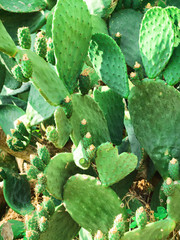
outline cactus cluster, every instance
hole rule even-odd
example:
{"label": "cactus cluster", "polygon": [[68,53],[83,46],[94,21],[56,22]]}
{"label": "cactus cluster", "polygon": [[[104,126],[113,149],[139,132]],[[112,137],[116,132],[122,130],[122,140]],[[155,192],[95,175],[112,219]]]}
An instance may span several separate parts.
{"label": "cactus cluster", "polygon": [[[148,0],[95,0],[42,0],[32,0],[28,5],[24,1],[2,1],[0,5],[2,18],[0,23],[0,97],[0,181],[3,181],[3,192],[5,200],[10,208],[24,217],[24,226],[22,230],[23,240],[70,240],[74,239],[87,240],[138,240],[147,239],[156,240],[167,239],[179,230],[180,218],[179,204],[180,198],[180,107],[180,70],[179,66],[180,60],[180,11],[178,2]],[[19,170],[14,158],[12,166],[1,153],[3,151],[24,161]],[[17,33],[15,35],[9,17],[21,19],[14,23]],[[12,230],[15,238],[15,226]]]}

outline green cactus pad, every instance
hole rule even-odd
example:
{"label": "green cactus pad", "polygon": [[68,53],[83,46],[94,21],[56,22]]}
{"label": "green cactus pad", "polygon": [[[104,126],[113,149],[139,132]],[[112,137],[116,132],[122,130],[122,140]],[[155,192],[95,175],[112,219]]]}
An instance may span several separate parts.
{"label": "green cactus pad", "polygon": [[100,33],[96,33],[98,34],[93,35],[89,51],[89,56],[94,67],[99,76],[101,77],[102,81],[119,94],[123,97],[128,97],[129,92],[128,79],[127,70],[125,62],[124,56],[120,49],[116,43],[112,38],[105,34]]}
{"label": "green cactus pad", "polygon": [[96,15],[91,15],[92,25],[92,35],[94,35],[96,33],[103,33],[108,35],[108,31],[106,22],[100,17]]}
{"label": "green cactus pad", "polygon": [[61,200],[62,198],[63,191],[63,187],[67,180],[70,176],[76,174],[79,170],[79,169],[75,164],[73,159],[73,155],[70,153],[60,153],[51,159],[51,160],[47,167],[46,166],[45,174],[47,178],[47,188],[50,193],[56,198]]}
{"label": "green cactus pad", "polygon": [[42,160],[37,156],[33,156],[33,155],[29,158],[31,158],[31,164],[36,167],[39,171],[44,171],[44,170],[46,166]]}
{"label": "green cactus pad", "polygon": [[118,1],[116,0],[104,0],[106,1],[98,0],[85,0],[86,3],[89,11],[92,15],[97,15],[103,18],[106,18],[112,13],[116,6]]}
{"label": "green cactus pad", "polygon": [[33,84],[32,84],[30,89],[28,97],[28,101],[26,111],[26,115],[30,126],[36,125],[41,123],[41,122],[50,118],[53,114],[56,108],[57,107],[52,106],[46,101],[45,100],[39,92],[38,89],[37,90]]}
{"label": "green cactus pad", "polygon": [[109,188],[102,186],[100,181],[93,177],[86,175],[77,174],[68,179],[68,180],[64,187],[64,193],[63,195],[65,206],[67,210],[73,219],[81,226],[86,229],[90,232],[95,233],[100,230],[104,233],[106,233],[112,225],[115,217],[119,214],[122,214],[123,218],[126,219],[126,214],[125,210],[124,205],[113,190]]}
{"label": "green cactus pad", "polygon": [[54,14],[53,23],[53,30],[52,28],[53,35],[53,39],[55,54],[57,61],[57,69],[61,79],[63,80],[66,86],[70,93],[73,93],[73,91],[76,86],[77,77],[78,77],[80,73],[85,59],[87,55],[89,44],[91,37],[92,26],[91,25],[91,18],[85,2],[82,0],[70,1],[72,0],[66,0],[62,1],[58,1],[57,5],[56,5]]}
{"label": "green cactus pad", "polygon": [[43,203],[42,201],[43,206],[46,210],[50,216],[54,213],[55,209],[55,205],[52,199],[48,197],[45,197],[44,195],[43,199]]}
{"label": "green cactus pad", "polygon": [[50,154],[47,148],[45,147],[47,146],[41,146],[43,147],[39,147],[37,151],[38,153],[39,158],[42,160],[45,165],[47,165],[50,161],[51,157],[50,159]]}
{"label": "green cactus pad", "polygon": [[19,50],[17,56],[16,54],[16,59],[18,62],[22,60],[24,54],[27,54],[32,63],[32,67],[33,71],[31,80],[35,86],[40,92],[43,96],[51,105],[55,105],[55,106],[59,105],[62,100],[67,96],[69,95],[68,91],[67,90],[60,79],[58,77],[55,71],[51,68],[49,64],[45,62],[45,60],[37,55],[33,52],[29,50]]}
{"label": "green cactus pad", "polygon": [[101,110],[98,105],[91,97],[86,95],[82,96],[78,94],[73,94],[72,99],[73,107],[73,111],[72,115],[70,119],[73,130],[71,134],[71,137],[75,145],[77,146],[79,142],[82,138],[80,132],[80,124],[83,119],[86,119],[88,126],[88,132],[90,132],[92,136],[93,142],[94,145],[97,146],[104,142],[110,141],[110,138],[106,120]]}
{"label": "green cactus pad", "polygon": [[174,44],[175,39],[173,26],[172,22],[170,18],[165,10],[159,7],[155,7],[148,10],[144,16],[141,24],[140,35],[139,39],[140,51],[144,67],[147,74],[149,78],[153,78],[157,76],[164,68],[168,62],[173,52]]}
{"label": "green cactus pad", "polygon": [[1,19],[0,21],[0,51],[5,52],[3,53],[10,55],[8,56],[12,56],[12,57],[16,55],[18,49],[17,48],[15,44],[3,25]]}
{"label": "green cactus pad", "polygon": [[46,8],[47,4],[46,5],[46,1],[42,0],[32,0],[28,2],[28,5],[26,0],[20,0],[22,1],[16,0],[11,0],[5,1],[7,0],[1,0],[0,3],[0,8],[1,8],[6,11],[10,12],[21,13],[35,12],[40,11]]}
{"label": "green cactus pad", "polygon": [[179,25],[178,25],[180,21],[180,9],[179,9],[176,7],[168,7],[164,9],[166,10],[164,11],[166,11],[168,15],[171,19],[173,23],[175,34],[175,42],[174,47],[177,47],[180,43],[180,34]]}
{"label": "green cactus pad", "polygon": [[15,126],[14,122],[23,115],[26,113],[20,108],[14,105],[0,105],[0,125],[5,133],[6,135],[11,133],[10,129],[14,129],[15,127]]}
{"label": "green cactus pad", "polygon": [[39,230],[38,225],[38,221],[36,212],[34,212],[30,215],[25,215],[25,224],[26,230],[30,231],[31,230],[37,231]]}
{"label": "green cactus pad", "polygon": [[94,92],[94,96],[95,100],[99,105],[102,110],[107,121],[109,131],[112,143],[113,143],[117,145],[121,144],[123,135],[124,123],[123,125],[124,117],[124,104],[120,95],[108,88],[105,87],[100,89],[96,89]]}
{"label": "green cactus pad", "polygon": [[109,23],[109,31],[111,36],[115,39],[117,33],[119,32],[121,35],[120,43],[120,47],[125,57],[126,62],[129,66],[133,67],[136,61],[140,63],[142,62],[139,49],[139,42],[138,44],[139,38],[139,33],[142,16],[143,16],[142,13],[136,11],[132,9],[124,9],[126,10],[121,10],[117,12],[113,13]]}
{"label": "green cactus pad", "polygon": [[137,165],[137,157],[133,154],[125,153],[125,152],[119,155],[118,154],[118,148],[114,147],[112,143],[107,142],[99,146],[98,150],[97,151],[97,156],[95,160],[100,179],[103,185],[109,186],[123,179],[135,169]]}
{"label": "green cactus pad", "polygon": [[7,177],[4,181],[3,185],[3,189],[4,197],[8,205],[16,212],[22,215],[24,215],[28,214],[32,212],[34,208],[32,204],[31,203],[31,199],[30,186],[28,181],[27,180],[26,175],[11,174],[11,173],[6,172],[7,176]]}
{"label": "green cactus pad", "polygon": [[178,47],[174,49],[173,54],[171,57],[169,62],[163,72],[163,75],[166,81],[169,85],[173,85],[177,84],[180,80],[180,67],[179,69],[180,63],[180,44]]}
{"label": "green cactus pad", "polygon": [[27,176],[29,180],[34,179],[36,179],[38,174],[41,172],[37,169],[37,168],[32,165],[31,165],[28,171],[27,172]]}
{"label": "green cactus pad", "polygon": [[169,218],[155,222],[149,224],[143,229],[138,228],[128,232],[120,239],[123,240],[135,240],[133,239],[140,240],[144,239],[151,240],[165,240],[174,229],[176,225],[175,221]]}
{"label": "green cactus pad", "polygon": [[180,223],[180,211],[178,209],[180,198],[180,181],[175,181],[174,184],[174,193],[170,196],[167,198],[167,208],[168,216],[177,223]]}
{"label": "green cactus pad", "polygon": [[[156,81],[148,79],[144,79],[140,85],[134,87],[131,91],[129,98],[129,109],[131,117],[132,122],[136,136],[141,145],[145,150],[148,154],[154,163],[155,167],[164,178],[168,177],[168,164],[171,159],[176,157],[179,162],[180,150],[180,140],[178,134],[180,130],[180,111],[178,111],[180,102],[180,95],[178,91],[172,87],[165,84],[165,82],[160,80]],[[176,109],[176,114],[174,114],[174,109]]]}
{"label": "green cactus pad", "polygon": [[40,240],[57,240],[57,236],[58,236],[58,240],[70,240],[74,238],[79,231],[80,229],[79,225],[74,221],[66,210],[63,205],[61,205],[57,207],[55,212],[52,216],[49,221],[49,226],[46,232],[41,234],[40,236]]}
{"label": "green cactus pad", "polygon": [[39,240],[40,233],[33,230],[29,230],[31,231],[26,231],[26,239],[29,240]]}

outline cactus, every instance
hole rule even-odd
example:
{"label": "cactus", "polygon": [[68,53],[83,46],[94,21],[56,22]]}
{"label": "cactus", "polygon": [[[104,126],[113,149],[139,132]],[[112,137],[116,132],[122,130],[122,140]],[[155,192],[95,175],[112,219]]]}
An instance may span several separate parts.
{"label": "cactus", "polygon": [[137,209],[136,212],[136,221],[139,228],[144,228],[146,226],[147,222],[147,214],[144,208],[142,207],[141,207]]}
{"label": "cactus", "polygon": [[26,49],[30,49],[31,47],[31,38],[30,31],[28,27],[21,27],[23,28],[19,28],[18,31],[18,38],[19,44],[22,48]]}
{"label": "cactus", "polygon": [[23,58],[20,65],[22,71],[22,75],[23,74],[25,78],[30,78],[32,75],[32,70],[33,72],[32,65],[32,64],[30,60],[27,55],[28,54],[24,54],[23,57]]}
{"label": "cactus", "polygon": [[179,167],[179,163],[177,159],[174,158],[169,162],[168,169],[170,177],[174,180],[179,180],[180,177],[179,172],[180,172]]}
{"label": "cactus", "polygon": [[21,67],[19,65],[15,65],[11,70],[13,75],[15,79],[21,82],[25,82],[29,81],[29,79],[24,77],[24,75],[23,75]]}
{"label": "cactus", "polygon": [[45,33],[42,31],[38,33],[36,37],[35,44],[35,50],[38,56],[43,57],[41,58],[45,58],[47,51],[47,44],[45,36]]}

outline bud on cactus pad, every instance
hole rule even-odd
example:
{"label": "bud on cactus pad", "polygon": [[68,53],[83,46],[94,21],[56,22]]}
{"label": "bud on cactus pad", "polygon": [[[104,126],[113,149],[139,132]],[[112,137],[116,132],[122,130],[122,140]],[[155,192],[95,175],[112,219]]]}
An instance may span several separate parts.
{"label": "bud on cactus pad", "polygon": [[61,103],[60,105],[63,109],[65,113],[67,118],[70,118],[72,114],[73,108],[72,102],[70,98],[67,96]]}
{"label": "bud on cactus pad", "polygon": [[43,206],[47,211],[49,214],[50,215],[52,215],[54,213],[55,209],[55,205],[53,201],[50,197],[43,196],[43,203],[42,201]]}
{"label": "bud on cactus pad", "polygon": [[39,171],[44,171],[45,167],[44,163],[42,161],[39,157],[31,155],[30,157],[31,161],[31,164],[35,166]]}
{"label": "bud on cactus pad", "polygon": [[37,216],[36,211],[34,214],[30,215],[25,215],[25,224],[26,230],[31,231],[29,230],[37,231],[39,230],[37,218]]}
{"label": "bud on cactus pad", "polygon": [[174,184],[171,178],[167,178],[163,183],[163,190],[166,196],[171,196],[174,192]]}
{"label": "bud on cactus pad", "polygon": [[142,207],[141,207],[137,209],[136,212],[136,221],[139,228],[144,228],[146,226],[147,222],[147,215],[145,209]]}
{"label": "bud on cactus pad", "polygon": [[45,232],[48,228],[48,224],[49,226],[48,221],[44,216],[40,218],[39,221],[39,228],[40,232]]}
{"label": "bud on cactus pad", "polygon": [[29,240],[39,240],[40,235],[39,234],[38,232],[31,230],[30,231],[26,231],[26,239]]}
{"label": "bud on cactus pad", "polygon": [[23,28],[18,28],[18,38],[19,44],[22,48],[26,49],[30,49],[31,47],[31,38],[30,31],[28,27],[21,27]]}
{"label": "bud on cactus pad", "polygon": [[26,82],[30,80],[26,78],[25,78],[23,74],[20,66],[19,65],[15,65],[11,70],[11,71],[13,75],[16,80],[22,82]]}
{"label": "bud on cactus pad", "polygon": [[45,58],[47,51],[47,45],[45,35],[43,31],[42,31],[38,33],[35,40],[35,50],[37,54],[38,55],[43,58]]}
{"label": "bud on cactus pad", "polygon": [[83,138],[87,132],[87,123],[86,119],[83,119],[80,124],[80,133]]}
{"label": "bud on cactus pad", "polygon": [[47,42],[47,50],[46,57],[47,61],[53,65],[55,65],[55,62],[54,49],[53,43],[51,38],[49,38]]}
{"label": "bud on cactus pad", "polygon": [[90,78],[87,74],[87,76],[81,75],[79,77],[79,87],[82,95],[88,94],[88,93],[90,89]]}
{"label": "bud on cactus pad", "polygon": [[23,58],[20,65],[22,72],[25,78],[30,78],[32,75],[32,70],[33,72],[32,68],[32,64],[30,60],[27,55],[28,54],[24,54],[23,57]]}
{"label": "bud on cactus pad", "polygon": [[108,233],[108,239],[111,240],[119,240],[120,238],[119,232],[118,231],[116,227],[117,226],[115,226],[111,228]]}
{"label": "bud on cactus pad", "polygon": [[44,163],[46,165],[49,163],[50,159],[50,155],[48,150],[44,145],[43,147],[39,147],[38,150],[38,155],[39,157]]}
{"label": "bud on cactus pad", "polygon": [[179,163],[177,159],[174,158],[169,162],[168,169],[170,176],[173,180],[179,180]]}
{"label": "bud on cactus pad", "polygon": [[103,234],[99,229],[95,235],[94,240],[105,240],[105,238]]}

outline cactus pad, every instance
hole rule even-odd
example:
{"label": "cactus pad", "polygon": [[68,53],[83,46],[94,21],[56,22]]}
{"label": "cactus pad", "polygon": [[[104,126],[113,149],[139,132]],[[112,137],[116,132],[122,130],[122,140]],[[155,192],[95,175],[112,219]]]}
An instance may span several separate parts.
{"label": "cactus pad", "polygon": [[72,115],[70,119],[73,130],[71,134],[71,137],[75,145],[77,146],[79,142],[82,138],[80,132],[80,124],[82,120],[82,119],[86,119],[88,125],[87,127],[88,132],[90,132],[92,136],[93,142],[94,145],[97,146],[104,142],[109,141],[110,141],[110,138],[106,120],[101,110],[98,105],[91,97],[86,95],[82,96],[78,94],[73,94],[72,99],[73,107],[73,111]]}
{"label": "cactus pad", "polygon": [[105,87],[106,88],[96,89],[94,92],[94,96],[95,100],[99,105],[102,110],[107,121],[108,127],[110,133],[111,141],[116,145],[117,145],[121,144],[122,140],[123,131],[124,125],[123,123],[124,119],[124,104],[122,100],[121,96],[112,90]]}
{"label": "cactus pad", "polygon": [[140,240],[144,239],[151,240],[158,240],[167,239],[168,235],[173,231],[176,225],[175,221],[169,218],[155,222],[149,224],[143,229],[138,228],[128,232],[120,239],[123,240],[135,240],[133,239]]}
{"label": "cactus pad", "polygon": [[141,25],[139,42],[140,46],[140,51],[144,67],[147,74],[149,78],[153,78],[157,76],[164,68],[168,62],[173,52],[174,44],[175,39],[173,26],[172,22],[170,18],[165,10],[159,7],[155,7],[148,10],[144,16]]}
{"label": "cactus pad", "polygon": [[137,157],[133,154],[125,153],[125,152],[119,155],[118,154],[118,149],[115,147],[110,143],[105,143],[101,145],[100,145],[97,151],[97,156],[95,160],[96,162],[97,170],[99,174],[100,179],[103,185],[109,186],[121,180],[129,174],[136,168],[137,164]]}
{"label": "cactus pad", "polygon": [[61,153],[52,158],[45,171],[45,173],[47,180],[47,188],[52,195],[56,198],[61,200],[62,198],[63,191],[63,187],[69,177],[77,173],[79,169],[75,164],[73,159],[73,155],[70,153]]}
{"label": "cactus pad", "polygon": [[[75,221],[90,232],[95,233],[100,230],[105,234],[109,229],[113,223],[114,219],[118,214],[122,214],[123,218],[126,219],[126,215],[124,205],[113,190],[109,188],[102,186],[100,181],[94,178],[87,175],[77,174],[68,179],[68,180],[64,187],[64,197],[63,195],[65,205],[69,213]],[[110,202],[112,204],[106,204]]]}
{"label": "cactus pad", "polygon": [[63,205],[59,205],[61,206],[58,206],[55,212],[52,216],[49,221],[49,226],[46,232],[41,234],[40,236],[40,240],[57,240],[57,236],[58,236],[58,240],[70,240],[74,238],[80,229],[79,225],[74,221],[66,210]]}
{"label": "cactus pad", "polygon": [[[180,96],[179,92],[172,87],[166,85],[164,81],[156,81],[148,79],[144,79],[140,85],[134,87],[131,91],[129,98],[129,109],[131,117],[132,122],[136,136],[141,145],[145,150],[153,161],[156,168],[164,178],[168,177],[168,164],[171,159],[176,158],[179,162],[180,146],[180,142],[178,134],[180,130],[180,113],[179,108],[180,100]],[[176,114],[174,114],[174,109],[176,109]]]}
{"label": "cactus pad", "polygon": [[179,83],[180,79],[180,67],[179,69],[180,63],[180,44],[178,47],[174,49],[173,54],[171,57],[169,62],[163,72],[163,75],[166,81],[169,85],[174,85],[178,83]]}
{"label": "cactus pad", "polygon": [[132,9],[124,9],[126,10],[121,10],[117,12],[113,13],[109,23],[109,27],[110,35],[115,39],[118,32],[121,34],[120,44],[118,44],[120,47],[125,57],[126,62],[129,66],[133,67],[135,63],[136,60],[140,63],[142,62],[139,49],[139,42],[138,44],[139,38],[139,33],[141,21],[143,15],[139,12],[136,11]]}
{"label": "cactus pad", "polygon": [[1,0],[0,3],[0,8],[1,8],[6,11],[18,13],[22,13],[35,12],[40,11],[46,8],[46,2],[41,0],[31,0],[27,5],[27,1],[25,0],[20,0],[22,1],[16,0],[11,0],[5,1],[7,0]]}
{"label": "cactus pad", "polygon": [[116,43],[112,38],[105,34],[99,33],[93,35],[89,51],[89,56],[94,67],[99,76],[101,77],[102,81],[119,94],[123,97],[127,97],[129,93],[128,78],[126,65],[124,56],[120,49]]}
{"label": "cactus pad", "polygon": [[60,79],[58,77],[55,71],[50,67],[48,63],[46,63],[44,59],[40,57],[33,52],[29,50],[19,50],[18,54],[16,55],[16,59],[19,63],[22,59],[24,54],[27,54],[32,63],[32,67],[33,71],[31,80],[34,84],[36,88],[38,88],[40,92],[47,101],[48,102],[52,105],[59,105],[62,100],[69,94],[67,90]]}
{"label": "cactus pad", "polygon": [[7,172],[6,171],[7,176],[5,180],[4,178],[4,182],[3,189],[4,197],[8,205],[16,212],[22,215],[24,215],[28,214],[32,212],[34,208],[32,204],[31,203],[31,199],[30,186],[25,175],[12,174]]}
{"label": "cactus pad", "polygon": [[55,54],[57,61],[57,69],[61,79],[63,80],[66,86],[70,93],[73,93],[73,91],[76,86],[76,82],[79,75],[83,66],[83,63],[87,55],[89,43],[91,38],[91,33],[92,29],[91,22],[91,18],[85,2],[82,0],[70,1],[72,0],[65,0],[63,1],[58,1],[57,5],[56,5],[54,14],[53,23],[53,30],[52,28],[53,35],[53,39]]}

